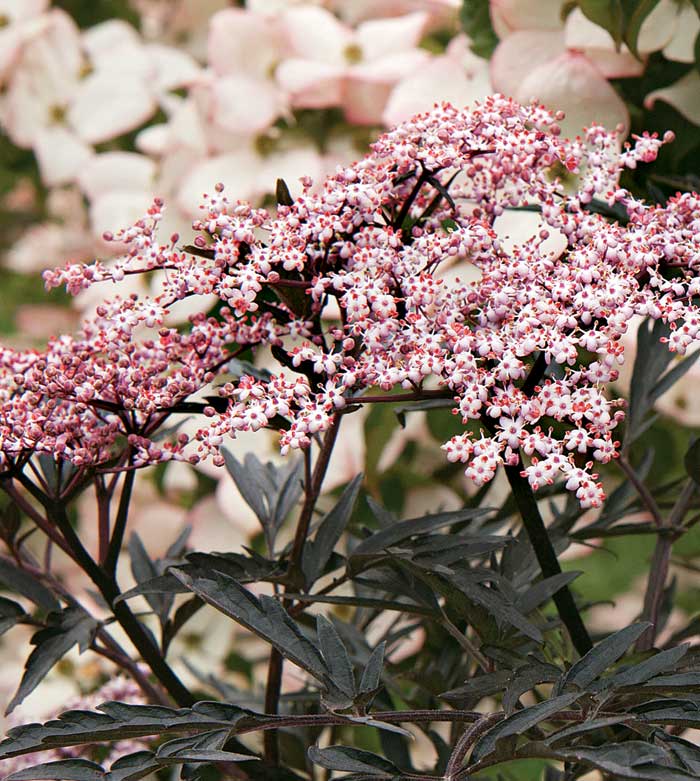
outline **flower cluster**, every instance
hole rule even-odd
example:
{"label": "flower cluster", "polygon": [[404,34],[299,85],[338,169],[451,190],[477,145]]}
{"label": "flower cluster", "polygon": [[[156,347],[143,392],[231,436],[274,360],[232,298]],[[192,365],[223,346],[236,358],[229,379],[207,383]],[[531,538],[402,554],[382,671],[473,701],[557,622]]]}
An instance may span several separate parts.
{"label": "flower cluster", "polygon": [[[536,104],[522,106],[497,94],[467,111],[445,103],[381,136],[365,159],[334,173],[316,194],[307,178],[300,198],[283,198],[275,214],[227,199],[222,186],[206,198],[192,254],[154,240],[161,204],[134,228],[117,236],[130,250],[114,267],[72,265],[46,274],[47,286],[65,284],[73,293],[98,281],[164,269],[161,293],[152,299],[119,300],[101,307],[76,340],[54,339],[46,354],[4,352],[2,451],[10,462],[33,450],[52,450],[78,463],[112,460],[119,436],[126,435],[139,463],[215,455],[228,437],[269,426],[279,428],[282,451],[304,447],[359,404],[388,399],[374,390],[407,389],[411,398],[452,397],[466,430],[443,445],[449,460],[464,463],[467,475],[479,485],[491,479],[500,464],[519,465],[535,489],[562,477],[584,506],[598,506],[604,496],[592,467],[616,457],[615,429],[624,417],[623,402],[605,394],[623,359],[622,338],[634,316],[659,317],[672,326],[669,349],[682,353],[698,335],[698,198],[680,195],[663,208],[638,202],[617,184],[622,170],[653,159],[664,140],[646,134],[620,153],[616,136],[595,125],[574,140],[563,139],[555,116]],[[150,437],[161,420],[208,383],[238,349],[268,344],[281,369],[265,378],[246,376],[219,386],[219,396],[203,407],[205,421],[192,441],[155,446]],[[218,298],[217,315],[195,314],[187,335],[162,326],[163,317],[175,302],[206,295]],[[499,224],[512,210],[532,211],[535,222],[530,240],[512,245]],[[625,206],[630,220],[624,225],[587,207],[595,203]],[[157,338],[143,339],[140,329],[157,329]]]}

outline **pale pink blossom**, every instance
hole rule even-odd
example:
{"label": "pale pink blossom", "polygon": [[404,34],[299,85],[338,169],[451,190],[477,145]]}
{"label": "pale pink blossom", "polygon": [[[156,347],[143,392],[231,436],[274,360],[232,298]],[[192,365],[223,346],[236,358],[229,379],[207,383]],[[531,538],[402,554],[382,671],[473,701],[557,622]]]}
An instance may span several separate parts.
{"label": "pale pink blossom", "polygon": [[303,6],[289,9],[282,17],[283,30],[290,47],[290,55],[276,68],[278,83],[289,93],[293,106],[304,108],[320,108],[342,106],[347,120],[355,124],[375,124],[382,121],[382,114],[392,88],[399,80],[425,64],[429,58],[428,53],[417,46],[428,22],[427,14],[419,12],[392,19],[372,20],[360,23],[356,30],[344,25],[331,13],[322,8]]}

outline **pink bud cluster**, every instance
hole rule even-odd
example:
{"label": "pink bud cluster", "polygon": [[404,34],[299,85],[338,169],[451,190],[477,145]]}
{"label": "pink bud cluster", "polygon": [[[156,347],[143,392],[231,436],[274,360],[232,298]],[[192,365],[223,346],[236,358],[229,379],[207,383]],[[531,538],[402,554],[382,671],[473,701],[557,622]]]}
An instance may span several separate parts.
{"label": "pink bud cluster", "polygon": [[[652,160],[668,137],[643,136],[620,152],[616,136],[595,125],[573,140],[561,138],[555,115],[496,95],[468,110],[443,104],[381,136],[365,159],[337,171],[316,194],[307,180],[303,195],[272,213],[227,199],[221,186],[204,203],[195,255],[154,242],[161,205],[157,202],[148,218],[118,237],[130,250],[115,266],[70,266],[46,275],[47,285],[64,284],[73,292],[101,280],[163,268],[162,293],[152,300],[117,301],[102,307],[77,340],[55,339],[45,355],[4,352],[2,450],[9,459],[26,450],[52,449],[77,462],[106,460],[129,415],[139,421],[129,429],[141,462],[215,455],[228,437],[287,419],[279,438],[283,452],[301,447],[376,390],[408,389],[415,396],[442,388],[466,430],[443,445],[449,460],[464,463],[467,476],[481,485],[493,477],[499,465],[526,462],[523,473],[535,489],[561,478],[585,507],[599,505],[604,495],[592,467],[617,456],[616,428],[623,418],[623,402],[606,394],[624,357],[621,338],[636,315],[660,318],[672,326],[669,349],[682,353],[698,335],[698,201],[695,195],[678,196],[665,208],[637,202],[617,184],[622,169]],[[154,420],[207,384],[238,345],[269,345],[282,366],[267,380],[243,377],[218,389],[225,405],[208,406],[195,443],[155,447],[150,439]],[[196,315],[187,335],[161,326],[165,311],[177,300],[214,293],[222,304],[215,316]],[[509,210],[539,211],[541,225],[529,241],[507,248],[496,220]],[[622,225],[586,208],[593,199],[627,207],[630,223]],[[156,339],[142,339],[140,330],[158,328]]]}

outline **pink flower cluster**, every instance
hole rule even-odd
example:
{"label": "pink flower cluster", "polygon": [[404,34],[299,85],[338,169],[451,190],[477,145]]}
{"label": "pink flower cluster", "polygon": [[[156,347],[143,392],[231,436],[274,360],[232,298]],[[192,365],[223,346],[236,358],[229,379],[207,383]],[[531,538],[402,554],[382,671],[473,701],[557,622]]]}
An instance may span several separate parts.
{"label": "pink flower cluster", "polygon": [[[525,456],[524,473],[534,489],[562,478],[584,507],[599,505],[604,496],[592,467],[616,457],[615,429],[624,417],[623,402],[605,394],[623,359],[622,338],[633,316],[659,317],[673,326],[668,348],[681,353],[699,336],[700,315],[693,299],[700,291],[699,199],[694,195],[678,196],[665,208],[636,201],[617,184],[621,170],[653,159],[664,140],[646,134],[620,153],[616,136],[596,125],[574,140],[562,139],[555,117],[539,105],[524,106],[498,95],[468,110],[443,104],[381,136],[365,159],[337,171],[316,195],[305,180],[303,195],[272,213],[227,199],[221,186],[207,199],[197,224],[199,255],[155,242],[162,204],[156,204],[147,219],[116,237],[131,249],[116,265],[71,265],[45,275],[47,287],[63,284],[73,293],[96,282],[163,268],[162,293],[151,300],[133,298],[104,305],[76,339],[54,339],[45,354],[2,352],[0,447],[8,464],[35,450],[58,452],[78,464],[112,460],[120,437],[128,436],[139,463],[214,455],[229,436],[271,425],[281,428],[281,450],[303,448],[356,405],[371,401],[376,390],[407,389],[413,398],[440,394],[453,399],[466,431],[443,445],[449,460],[464,463],[467,476],[480,485],[491,479],[500,464],[518,465]],[[225,368],[227,358],[246,345],[268,345],[281,368],[267,380],[246,376],[219,387],[219,403],[204,407],[205,421],[193,440],[155,446],[151,436],[166,415]],[[161,326],[164,315],[175,301],[207,294],[219,298],[216,316],[198,313],[186,334]],[[529,241],[510,247],[499,231],[499,218],[511,210],[536,210],[539,224]],[[586,207],[594,199],[627,207],[629,224],[615,223]]]}

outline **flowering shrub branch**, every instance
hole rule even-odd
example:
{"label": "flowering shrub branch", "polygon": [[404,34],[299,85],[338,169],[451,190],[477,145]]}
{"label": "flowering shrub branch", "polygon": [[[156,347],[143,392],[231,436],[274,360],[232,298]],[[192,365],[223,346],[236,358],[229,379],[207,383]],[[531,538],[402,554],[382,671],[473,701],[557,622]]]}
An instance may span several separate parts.
{"label": "flowering shrub branch", "polygon": [[[105,300],[75,336],[54,337],[45,351],[0,349],[0,485],[21,512],[77,563],[98,590],[112,615],[99,619],[82,605],[42,590],[22,594],[47,610],[15,702],[19,702],[69,648],[100,646],[121,664],[108,623],[119,623],[156,680],[137,679],[146,697],[162,701],[166,694],[183,710],[145,709],[140,735],[164,735],[186,726],[190,734],[121,760],[138,777],[175,763],[230,763],[239,778],[256,750],[238,739],[250,729],[263,731],[263,771],[272,779],[287,760],[278,739],[281,726],[367,725],[395,732],[397,723],[474,722],[434,770],[444,779],[464,778],[509,758],[538,757],[585,769],[645,768],[628,777],[698,777],[676,751],[675,736],[660,729],[648,743],[649,726],[698,726],[696,703],[677,705],[677,686],[697,686],[695,663],[683,645],[615,666],[632,645],[647,652],[656,640],[670,551],[666,529],[682,527],[696,491],[689,481],[660,532],[642,621],[594,644],[558,561],[555,528],[546,526],[538,499],[543,494],[568,496],[555,522],[566,532],[590,510],[602,525],[610,509],[599,473],[621,455],[617,432],[627,404],[609,391],[624,360],[623,336],[636,316],[658,321],[666,334],[651,349],[684,355],[700,333],[697,195],[678,195],[665,206],[645,204],[620,185],[622,172],[652,160],[672,136],[642,135],[620,150],[617,136],[594,124],[573,141],[562,137],[556,116],[536,104],[521,105],[498,94],[466,111],[444,103],[383,135],[363,160],[337,171],[317,190],[307,178],[297,199],[280,182],[275,213],[227,198],[223,184],[206,197],[191,245],[157,238],[165,207],[159,199],[136,226],[105,237],[126,247],[116,263],[70,264],[43,275],[48,288],[64,285],[70,293],[158,272],[158,294]],[[323,506],[324,482],[342,421],[369,405],[394,404],[413,411],[435,403],[449,405],[464,429],[443,443],[442,451],[482,491],[461,510],[398,521],[375,501],[368,503],[379,530],[365,533],[355,525],[361,479],[351,481],[330,511]],[[267,556],[257,552],[206,554],[178,546],[160,561],[135,546],[138,587],[123,593],[116,577],[137,470],[170,462],[197,464],[209,460],[228,470],[264,529]],[[261,713],[197,699],[166,657],[172,636],[207,604],[271,647]],[[435,689],[413,696],[416,708],[394,713],[394,697],[410,696],[394,676],[397,627],[371,645],[342,623],[318,614],[313,634],[309,606],[325,601],[371,611],[419,616],[429,622],[454,658]],[[96,715],[65,715],[75,732],[54,736],[52,722],[10,732],[0,757],[124,734],[123,712],[112,702]],[[430,778],[357,748],[310,748],[308,763],[370,777]],[[274,428],[284,456],[303,451],[304,469],[282,470],[231,454],[239,436]],[[477,507],[502,466],[527,536],[497,534],[514,509]],[[71,524],[69,508],[91,486],[97,494],[97,551],[89,551]],[[295,665],[307,678],[314,713],[290,712],[282,696],[285,665]],[[529,241],[511,245],[499,230],[501,217],[521,208],[536,211],[537,224]],[[479,685],[503,696],[503,711],[482,717],[466,707],[446,715],[440,703],[467,704]],[[35,564],[16,536],[5,534],[15,572],[23,577]],[[144,595],[161,624],[161,642],[127,603]],[[185,299],[202,303],[185,329],[167,325],[167,316]],[[270,351],[275,370],[262,373],[251,364],[232,376],[233,360]],[[92,778],[103,769],[81,763],[52,767],[56,778]],[[197,414],[195,433],[165,428],[183,412]],[[586,742],[588,733],[614,725],[611,747]],[[534,706],[519,699],[543,683],[555,689]],[[580,659],[569,658],[554,635],[564,626]],[[636,436],[646,411],[632,408],[625,437]],[[279,547],[276,536],[292,516],[291,541]],[[540,611],[553,598],[561,622]],[[561,721],[587,724],[580,730],[555,727]],[[171,616],[175,595],[190,595]],[[663,674],[682,665],[682,680]],[[47,770],[16,772],[16,781]],[[48,553],[40,577],[51,576]]]}

